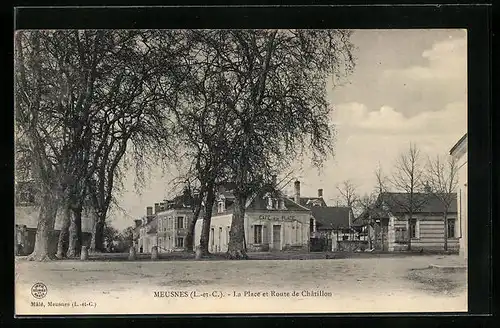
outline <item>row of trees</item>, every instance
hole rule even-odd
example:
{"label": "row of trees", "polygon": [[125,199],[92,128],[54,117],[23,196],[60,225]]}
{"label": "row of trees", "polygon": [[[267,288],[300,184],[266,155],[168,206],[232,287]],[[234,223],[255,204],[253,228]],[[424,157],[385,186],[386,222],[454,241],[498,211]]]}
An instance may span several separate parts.
{"label": "row of trees", "polygon": [[[82,211],[87,208],[96,220],[91,249],[101,250],[107,213],[115,200],[125,173],[134,170],[140,186],[145,180],[145,168],[153,164],[162,164],[164,168],[180,162],[187,163],[182,179],[193,196],[195,217],[190,224],[191,233],[203,206],[210,209],[214,203],[216,187],[229,180],[235,184],[235,208],[231,227],[228,255],[232,258],[246,258],[243,225],[245,209],[255,192],[298,158],[308,154],[318,167],[333,153],[333,126],[327,122],[331,108],[326,99],[326,79],[333,77],[338,80],[350,74],[354,68],[353,48],[348,30],[239,30],[69,31],[60,31],[19,31],[15,37],[16,78],[15,89],[16,125],[16,172],[24,166],[35,177],[41,207],[34,252],[29,257],[34,260],[50,259],[48,242],[57,211],[62,210],[65,218],[59,241],[58,257],[78,255],[82,239],[81,224]],[[208,254],[208,235],[212,211],[204,211],[201,251]],[[192,248],[192,232],[187,245]]]}
{"label": "row of trees", "polygon": [[[433,158],[423,155],[416,144],[411,143],[408,149],[399,155],[392,170],[389,174],[385,173],[380,164],[375,171],[376,186],[371,194],[358,195],[356,184],[349,180],[343,181],[337,188],[343,205],[350,207],[359,214],[381,205],[376,202],[381,200],[378,196],[386,192],[387,200],[407,214],[408,226],[408,249],[411,250],[411,222],[414,217],[428,202],[431,197],[436,198],[442,207],[444,231],[444,250],[448,250],[448,215],[453,202],[456,198],[458,183],[458,168],[456,159],[450,156],[445,157],[438,155]],[[399,195],[393,196],[395,191]]]}

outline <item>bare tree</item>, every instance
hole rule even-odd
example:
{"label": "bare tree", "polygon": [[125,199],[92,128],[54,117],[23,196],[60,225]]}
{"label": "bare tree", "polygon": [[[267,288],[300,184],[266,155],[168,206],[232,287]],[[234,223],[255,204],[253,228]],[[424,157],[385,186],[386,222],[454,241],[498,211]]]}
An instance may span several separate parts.
{"label": "bare tree", "polygon": [[386,191],[387,191],[388,183],[388,178],[384,173],[380,162],[374,172],[376,180],[375,192],[379,194],[380,195]]}
{"label": "bare tree", "polygon": [[[361,219],[364,225],[374,228],[374,222],[370,219],[373,211],[376,207],[376,204],[378,196],[375,192],[370,194],[365,194],[357,199],[356,204],[357,209],[360,214],[359,214],[358,218],[362,218]],[[373,237],[370,230],[368,233],[369,248],[371,249],[373,246]]]}
{"label": "bare tree", "polygon": [[359,201],[359,197],[357,191],[357,186],[350,180],[346,180],[341,183],[341,184],[336,186],[337,189],[342,199],[342,203],[346,206],[352,209],[356,206],[354,205]]}
{"label": "bare tree", "polygon": [[412,226],[412,221],[415,213],[419,211],[428,202],[428,196],[422,192],[425,188],[424,174],[425,172],[422,163],[421,154],[416,144],[410,143],[408,150],[400,154],[396,162],[393,173],[389,178],[389,185],[399,194],[388,193],[386,194],[393,206],[399,207],[407,215],[408,227],[408,250],[411,250]]}
{"label": "bare tree", "polygon": [[443,160],[438,154],[434,159],[428,158],[427,172],[426,176],[428,185],[433,195],[439,200],[443,207],[444,239],[444,250],[448,251],[448,214],[453,201],[456,201],[456,192],[458,185],[458,168],[456,159],[450,155],[447,160]]}

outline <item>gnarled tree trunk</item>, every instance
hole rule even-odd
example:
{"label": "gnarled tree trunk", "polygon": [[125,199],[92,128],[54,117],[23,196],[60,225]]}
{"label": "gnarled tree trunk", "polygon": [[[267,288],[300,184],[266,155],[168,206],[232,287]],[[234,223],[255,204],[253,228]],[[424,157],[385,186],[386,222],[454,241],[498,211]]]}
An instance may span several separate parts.
{"label": "gnarled tree trunk", "polygon": [[64,206],[64,211],[62,219],[63,219],[61,230],[59,236],[57,250],[56,257],[60,259],[64,258],[68,249],[69,235],[69,229],[71,221],[71,210],[69,206]]}
{"label": "gnarled tree trunk", "polygon": [[94,224],[93,225],[93,230],[90,248],[92,253],[93,252],[104,252],[104,226],[105,220],[104,215],[100,216],[102,215],[92,214],[94,215],[93,220]]}
{"label": "gnarled tree trunk", "polygon": [[81,219],[82,217],[82,208],[73,208],[72,211],[72,215],[71,222],[69,230],[69,246],[68,250],[67,257],[76,257],[80,255],[81,248],[83,240],[82,235]]}
{"label": "gnarled tree trunk", "polygon": [[51,191],[44,190],[42,198],[35,240],[35,244],[33,252],[28,256],[28,260],[33,261],[45,261],[54,259],[55,254],[51,254],[50,249],[51,238],[53,238],[54,225],[58,207],[56,198]]}
{"label": "gnarled tree trunk", "polygon": [[193,214],[193,218],[192,219],[189,223],[188,232],[186,236],[186,249],[189,253],[194,251],[194,239],[196,223],[199,217],[199,216],[201,209],[201,200],[196,206],[196,208]]}
{"label": "gnarled tree trunk", "polygon": [[204,213],[202,228],[200,239],[200,246],[201,256],[205,256],[209,254],[209,249],[208,249],[210,233],[212,210],[215,200],[215,196],[214,185],[210,185],[207,191],[206,205],[206,209]]}
{"label": "gnarled tree trunk", "polygon": [[229,242],[228,247],[227,257],[231,259],[248,259],[246,251],[245,239],[244,222],[245,213],[246,197],[237,195],[235,199],[234,206],[233,216],[232,221],[230,232],[230,238]]}

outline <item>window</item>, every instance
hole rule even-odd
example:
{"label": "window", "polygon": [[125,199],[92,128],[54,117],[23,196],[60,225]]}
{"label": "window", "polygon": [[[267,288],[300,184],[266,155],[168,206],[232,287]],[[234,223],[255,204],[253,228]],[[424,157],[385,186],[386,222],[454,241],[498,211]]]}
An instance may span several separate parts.
{"label": "window", "polygon": [[180,217],[177,217],[177,229],[183,229],[184,227],[184,218],[182,216],[178,216]]}
{"label": "window", "polygon": [[215,245],[214,244],[214,228],[211,228],[210,232],[210,236],[209,237],[211,246]]}
{"label": "window", "polygon": [[416,219],[412,219],[411,221],[410,228],[411,238],[418,238],[417,235],[417,221]]}
{"label": "window", "polygon": [[313,233],[314,231],[314,220],[312,217],[310,220],[310,232]]}
{"label": "window", "polygon": [[225,210],[225,205],[223,200],[222,200],[218,202],[218,213],[223,213]]}
{"label": "window", "polygon": [[257,244],[261,244],[262,242],[262,234],[263,226],[261,225],[254,225],[254,243]]}
{"label": "window", "polygon": [[398,243],[406,243],[407,239],[407,229],[405,228],[396,228],[395,231],[395,242]]}
{"label": "window", "polygon": [[184,239],[183,237],[180,237],[176,238],[176,247],[184,247]]}
{"label": "window", "polygon": [[455,219],[448,219],[447,224],[448,222],[447,229],[447,238],[455,238]]}

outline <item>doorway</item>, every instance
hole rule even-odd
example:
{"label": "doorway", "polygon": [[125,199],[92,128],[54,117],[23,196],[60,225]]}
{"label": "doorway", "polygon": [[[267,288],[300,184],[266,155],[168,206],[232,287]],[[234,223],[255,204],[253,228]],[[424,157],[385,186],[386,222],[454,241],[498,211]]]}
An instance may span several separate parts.
{"label": "doorway", "polygon": [[281,250],[281,225],[273,225],[273,249],[276,250]]}

